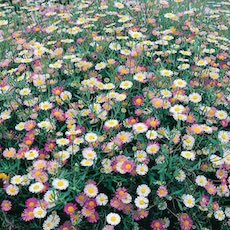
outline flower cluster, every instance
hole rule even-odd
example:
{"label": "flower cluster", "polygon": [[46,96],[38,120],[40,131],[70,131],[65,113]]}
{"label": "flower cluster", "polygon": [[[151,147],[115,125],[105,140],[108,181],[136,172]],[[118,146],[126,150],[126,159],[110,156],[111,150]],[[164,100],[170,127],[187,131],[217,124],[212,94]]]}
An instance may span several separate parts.
{"label": "flower cluster", "polygon": [[229,23],[224,15],[228,13],[227,2],[206,3],[205,1],[175,0],[130,0],[112,1],[75,0],[63,5],[44,0],[36,1],[11,1],[0,5],[0,223],[0,229],[18,229],[71,230],[89,229],[102,230],[129,229],[152,230],[179,229],[184,230],[199,229],[203,230],[220,229],[228,229],[230,225],[230,210],[229,206],[230,188],[230,120],[229,111],[230,101],[229,88],[230,78],[227,30]]}

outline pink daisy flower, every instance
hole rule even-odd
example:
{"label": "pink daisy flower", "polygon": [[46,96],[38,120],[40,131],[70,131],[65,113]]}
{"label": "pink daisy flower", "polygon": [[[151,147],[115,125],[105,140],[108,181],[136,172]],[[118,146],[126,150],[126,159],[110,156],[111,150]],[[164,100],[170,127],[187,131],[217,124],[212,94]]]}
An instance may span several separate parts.
{"label": "pink daisy flower", "polygon": [[165,228],[162,221],[159,219],[155,220],[153,220],[150,225],[151,229],[154,230],[165,230]]}
{"label": "pink daisy flower", "polygon": [[167,188],[165,186],[161,185],[158,189],[157,191],[157,195],[161,198],[166,197],[168,194]]}
{"label": "pink daisy flower", "polygon": [[133,171],[131,170],[133,170],[135,166],[134,162],[129,160],[125,160],[122,165],[121,167],[124,172],[127,173],[128,172],[129,173]]}
{"label": "pink daisy flower", "polygon": [[59,230],[71,230],[72,229],[72,225],[70,223],[66,222],[65,223],[61,225],[58,229]]}
{"label": "pink daisy flower", "polygon": [[97,204],[95,199],[88,199],[84,204],[85,207],[89,209],[93,209],[96,208]]}
{"label": "pink daisy flower", "polygon": [[21,216],[23,220],[27,222],[28,221],[32,220],[36,217],[34,217],[33,208],[28,208],[24,209],[24,210]]}
{"label": "pink daisy flower", "polygon": [[84,207],[83,207],[81,211],[82,215],[86,217],[89,217],[94,213],[95,209],[91,209]]}
{"label": "pink daisy flower", "polygon": [[75,204],[71,203],[67,203],[64,207],[64,212],[67,214],[71,216],[75,214],[74,213],[77,208]]}
{"label": "pink daisy flower", "polygon": [[39,201],[35,198],[30,198],[26,200],[25,204],[27,208],[34,208],[38,206],[39,206]]}
{"label": "pink daisy flower", "polygon": [[87,196],[83,193],[79,193],[75,198],[75,201],[82,206],[83,206],[86,200],[87,200]]}
{"label": "pink daisy flower", "polygon": [[2,211],[7,212],[11,210],[12,206],[12,205],[11,201],[7,200],[3,200],[1,204],[1,207]]}
{"label": "pink daisy flower", "polygon": [[153,117],[152,118],[148,118],[145,122],[146,125],[150,128],[150,127],[155,128],[156,128],[160,125],[160,121],[157,119]]}
{"label": "pink daisy flower", "polygon": [[134,96],[132,100],[133,105],[138,106],[142,105],[144,101],[144,98],[141,96]]}
{"label": "pink daisy flower", "polygon": [[193,223],[192,219],[187,215],[189,214],[183,213],[182,213],[179,218],[179,219],[181,230],[190,230],[192,227]]}
{"label": "pink daisy flower", "polygon": [[87,218],[87,220],[91,223],[96,223],[99,219],[99,214],[96,212],[95,211],[92,215]]}
{"label": "pink daisy flower", "polygon": [[118,188],[115,193],[115,196],[119,199],[121,200],[122,199],[126,197],[127,196],[127,192],[126,188]]}

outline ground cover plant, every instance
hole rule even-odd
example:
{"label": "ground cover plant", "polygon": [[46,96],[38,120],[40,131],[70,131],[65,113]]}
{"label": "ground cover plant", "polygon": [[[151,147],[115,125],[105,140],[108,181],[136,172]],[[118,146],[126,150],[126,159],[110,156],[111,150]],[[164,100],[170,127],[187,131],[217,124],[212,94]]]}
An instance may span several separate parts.
{"label": "ground cover plant", "polygon": [[0,230],[26,229],[92,230],[158,230],[175,229],[224,230],[230,227],[230,179],[229,175],[230,161],[229,107],[230,103],[229,84],[229,29],[229,2],[225,1],[158,0],[120,1],[19,1],[12,0],[0,3]]}

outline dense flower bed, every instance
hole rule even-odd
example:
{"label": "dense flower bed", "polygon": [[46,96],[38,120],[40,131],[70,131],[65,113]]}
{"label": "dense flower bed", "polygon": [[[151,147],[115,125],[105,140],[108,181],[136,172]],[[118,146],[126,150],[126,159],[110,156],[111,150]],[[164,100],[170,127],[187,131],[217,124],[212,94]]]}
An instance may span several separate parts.
{"label": "dense flower bed", "polygon": [[7,3],[0,5],[0,178],[0,229],[45,229],[69,230],[73,229],[134,230],[198,229],[202,230],[227,229],[230,225],[229,189],[230,179],[228,172],[230,167],[229,96],[228,27],[226,17],[230,13],[226,9],[227,3],[208,3],[204,1],[177,0],[135,1],[76,1],[66,5],[56,5],[49,2],[42,4],[33,0],[24,5],[17,1],[12,6]]}

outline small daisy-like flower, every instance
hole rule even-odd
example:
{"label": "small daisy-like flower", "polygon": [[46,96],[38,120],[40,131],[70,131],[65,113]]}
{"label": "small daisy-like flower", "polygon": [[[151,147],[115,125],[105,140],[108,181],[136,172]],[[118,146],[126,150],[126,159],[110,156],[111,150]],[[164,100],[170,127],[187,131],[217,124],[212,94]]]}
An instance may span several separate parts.
{"label": "small daisy-like flower", "polygon": [[158,188],[157,193],[157,194],[160,198],[165,197],[168,195],[168,192],[166,187],[162,185]]}
{"label": "small daisy-like flower", "polygon": [[187,84],[186,81],[185,81],[181,79],[177,79],[173,81],[173,83],[176,87],[181,88],[185,88]]}
{"label": "small daisy-like flower", "polygon": [[30,151],[26,151],[24,156],[26,156],[24,157],[28,160],[33,160],[39,156],[39,154],[37,150],[28,150]]}
{"label": "small daisy-like flower", "polygon": [[195,200],[193,196],[188,194],[184,194],[183,196],[182,194],[182,200],[186,207],[191,208],[195,206]]}
{"label": "small daisy-like flower", "polygon": [[121,45],[118,43],[112,42],[111,44],[110,42],[109,48],[112,50],[117,51],[121,49]]}
{"label": "small daisy-like flower", "polygon": [[52,182],[52,186],[56,189],[61,190],[65,190],[69,185],[69,184],[68,180],[64,179],[55,178]]}
{"label": "small daisy-like flower", "polygon": [[192,54],[191,51],[180,50],[180,53],[186,56],[190,56]]}
{"label": "small daisy-like flower", "polygon": [[148,172],[148,166],[145,164],[141,164],[136,166],[136,171],[138,175],[146,175]]}
{"label": "small daisy-like flower", "polygon": [[72,94],[68,91],[63,91],[62,93],[61,91],[60,98],[64,101],[73,99],[72,98]]}
{"label": "small daisy-like flower", "polygon": [[184,64],[179,65],[178,68],[180,70],[184,70],[189,68],[191,66],[188,64],[182,63]]}
{"label": "small daisy-like flower", "polygon": [[103,206],[107,204],[108,202],[108,196],[106,194],[102,193],[98,194],[96,197],[96,201],[98,205]]}
{"label": "small daisy-like flower", "polygon": [[21,216],[24,222],[25,220],[26,222],[34,219],[35,217],[33,211],[35,210],[31,208],[28,208],[24,209],[24,210]]}
{"label": "small daisy-like flower", "polygon": [[61,60],[59,60],[54,63],[49,65],[50,68],[58,69],[62,67],[62,62],[64,61]]}
{"label": "small daisy-like flower", "polygon": [[176,180],[180,182],[183,182],[185,180],[186,176],[185,172],[183,170],[179,170],[179,171],[175,177]]}
{"label": "small daisy-like flower", "polygon": [[165,89],[161,90],[160,92],[164,99],[165,98],[169,98],[173,95],[172,94],[169,90]]}
{"label": "small daisy-like flower", "polygon": [[57,191],[53,190],[48,190],[44,195],[44,199],[48,204],[48,208],[51,208],[55,206],[55,201],[56,201],[58,197],[57,195]]}
{"label": "small daisy-like flower", "polygon": [[97,134],[90,132],[91,133],[87,133],[85,136],[85,140],[90,143],[93,142],[97,141],[98,139],[98,138]]}
{"label": "small daisy-like flower", "polygon": [[205,176],[200,175],[196,177],[195,181],[197,184],[198,185],[202,187],[203,187],[207,184],[207,180]]}
{"label": "small daisy-like flower", "polygon": [[147,155],[147,153],[145,151],[141,150],[140,150],[136,152],[134,156],[135,158],[138,162],[142,162],[146,159]]}
{"label": "small daisy-like flower", "polygon": [[221,221],[225,219],[225,214],[222,210],[218,210],[214,212],[214,216],[217,220]]}
{"label": "small daisy-like flower", "polygon": [[75,204],[71,203],[67,203],[64,207],[64,212],[69,215],[72,216],[77,208],[77,206]]}
{"label": "small daisy-like flower", "polygon": [[156,154],[160,149],[160,147],[158,143],[152,143],[148,145],[146,149],[146,152],[149,154]]}
{"label": "small daisy-like flower", "polygon": [[153,220],[150,225],[151,229],[154,230],[164,230],[165,228],[165,227],[162,220],[160,219],[156,219],[158,220]]}
{"label": "small daisy-like flower", "polygon": [[69,144],[69,139],[65,138],[59,138],[61,139],[57,139],[56,142],[58,145],[59,146],[64,146]]}
{"label": "small daisy-like flower", "polygon": [[12,203],[8,200],[3,200],[1,204],[1,207],[2,211],[6,212],[10,211],[12,207]]}
{"label": "small daisy-like flower", "polygon": [[29,191],[32,193],[37,193],[41,192],[44,188],[44,186],[41,182],[37,182],[32,184],[29,186]]}
{"label": "small daisy-like flower", "polygon": [[146,72],[138,72],[140,73],[136,73],[133,77],[133,79],[139,82],[144,83],[146,79],[147,75]]}
{"label": "small daisy-like flower", "polygon": [[115,226],[119,224],[121,220],[121,217],[116,213],[109,213],[106,217],[106,219],[107,223],[113,226]]}
{"label": "small daisy-like flower", "polygon": [[165,16],[163,17],[171,19],[172,20],[177,20],[178,18],[175,14],[171,13],[167,13],[163,15]]}
{"label": "small daisy-like flower", "polygon": [[51,214],[51,215],[47,217],[47,218],[43,223],[43,229],[46,230],[50,230],[55,228],[59,225],[60,221],[60,217],[56,214]]}
{"label": "small daisy-like flower", "polygon": [[143,123],[137,123],[133,125],[133,129],[136,134],[143,133],[144,133],[148,130],[148,126]]}
{"label": "small daisy-like flower", "polygon": [[33,211],[34,217],[40,219],[45,217],[47,213],[46,210],[41,207],[36,207]]}
{"label": "small daisy-like flower", "polygon": [[146,184],[143,184],[138,186],[136,191],[139,196],[146,197],[150,194],[151,190]]}
{"label": "small daisy-like flower", "polygon": [[81,159],[83,160],[79,163],[83,166],[88,167],[92,166],[94,162],[92,161],[94,160],[85,159]]}
{"label": "small daisy-like flower", "polygon": [[169,111],[172,113],[180,113],[184,112],[185,108],[183,105],[177,105],[179,104],[172,106]]}
{"label": "small daisy-like flower", "polygon": [[197,66],[206,66],[207,64],[208,63],[204,60],[198,60],[196,63]]}
{"label": "small daisy-like flower", "polygon": [[112,119],[108,120],[107,120],[104,125],[105,127],[109,129],[109,128],[113,128],[117,127],[119,123],[118,120]]}
{"label": "small daisy-like flower", "polygon": [[39,108],[42,110],[48,110],[52,109],[53,105],[53,104],[47,101],[43,102],[42,101],[39,105]]}
{"label": "small daisy-like flower", "polygon": [[20,175],[16,175],[12,177],[11,180],[11,184],[18,185],[16,184],[21,184],[22,180],[22,176]]}
{"label": "small daisy-like flower", "polygon": [[91,184],[87,184],[84,189],[84,193],[89,197],[96,197],[98,193],[98,189],[96,185],[89,183]]}
{"label": "small daisy-like flower", "polygon": [[202,99],[201,95],[197,93],[193,93],[189,95],[189,100],[194,103],[199,103]]}
{"label": "small daisy-like flower", "polygon": [[26,96],[30,94],[31,93],[31,89],[29,88],[24,88],[20,90],[19,93],[21,96]]}
{"label": "small daisy-like flower", "polygon": [[91,148],[87,148],[83,149],[82,153],[83,157],[87,159],[88,160],[94,160],[97,156],[96,152]]}
{"label": "small daisy-like flower", "polygon": [[133,38],[138,40],[144,37],[144,36],[141,32],[133,31],[130,30],[129,33],[129,35]]}
{"label": "small daisy-like flower", "polygon": [[133,85],[134,84],[130,81],[126,80],[127,81],[122,81],[120,84],[120,88],[124,90],[126,90],[132,87]]}
{"label": "small daisy-like flower", "polygon": [[104,62],[100,62],[102,63],[98,63],[95,67],[96,70],[100,70],[106,68],[107,64]]}
{"label": "small daisy-like flower", "polygon": [[124,204],[128,204],[132,202],[132,198],[130,194],[128,194],[122,199],[121,200]]}
{"label": "small daisy-like flower", "polygon": [[216,110],[215,116],[220,120],[226,119],[228,116],[227,112],[223,110],[218,110],[217,112]]}
{"label": "small daisy-like flower", "polygon": [[195,160],[195,153],[191,151],[182,151],[181,154],[181,156],[185,158],[186,159],[193,161]]}
{"label": "small daisy-like flower", "polygon": [[173,75],[173,71],[165,69],[163,70],[161,70],[160,73],[162,76],[171,77]]}
{"label": "small daisy-like flower", "polygon": [[225,213],[226,217],[230,218],[230,207],[226,207],[225,209]]}
{"label": "small daisy-like flower", "polygon": [[175,113],[174,115],[173,113],[173,118],[176,120],[186,121],[187,120],[187,116],[185,114]]}
{"label": "small daisy-like flower", "polygon": [[148,130],[146,134],[147,139],[151,140],[155,140],[158,136],[157,132],[154,130]]}
{"label": "small daisy-like flower", "polygon": [[149,204],[149,200],[145,197],[141,196],[138,196],[134,201],[136,206],[141,209],[146,209],[147,208]]}

